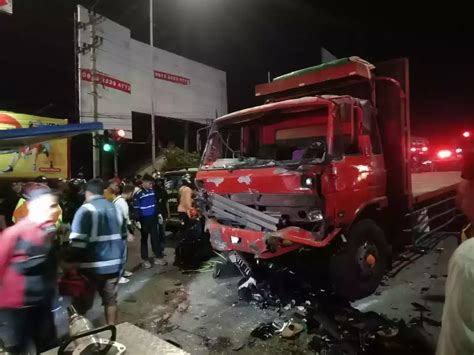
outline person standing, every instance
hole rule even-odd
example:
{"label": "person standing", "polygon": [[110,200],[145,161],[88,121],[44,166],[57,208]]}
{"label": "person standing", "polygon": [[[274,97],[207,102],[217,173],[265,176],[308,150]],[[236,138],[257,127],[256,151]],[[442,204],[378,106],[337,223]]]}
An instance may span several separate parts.
{"label": "person standing", "polygon": [[112,202],[120,193],[120,186],[121,182],[119,178],[113,178],[108,181],[108,185],[104,192],[104,196],[108,201]]}
{"label": "person standing", "polygon": [[68,262],[77,266],[80,273],[88,278],[92,292],[90,301],[74,305],[82,314],[93,306],[93,294],[98,291],[102,299],[107,324],[116,324],[118,312],[117,304],[118,282],[123,269],[124,243],[128,234],[126,221],[120,209],[104,198],[104,182],[100,179],[93,179],[87,183],[85,190],[85,204],[80,207],[73,219],[69,240],[70,244]]}
{"label": "person standing", "polygon": [[165,187],[165,180],[162,176],[160,172],[156,172],[153,176],[155,180],[155,192],[159,213],[160,211],[159,221],[160,235],[164,237],[166,236],[166,222],[169,215],[169,207],[168,202],[169,196]]}
{"label": "person standing", "polygon": [[178,192],[179,205],[178,206],[178,215],[181,222],[182,228],[183,237],[187,238],[190,230],[193,225],[191,217],[193,208],[192,204],[193,202],[193,194],[191,177],[188,173],[182,176],[182,185]]}
{"label": "person standing", "polygon": [[148,174],[144,174],[142,182],[142,189],[134,195],[134,204],[140,225],[141,237],[141,255],[144,268],[151,268],[151,264],[149,260],[148,247],[148,236],[150,236],[151,247],[154,254],[155,255],[154,264],[163,266],[168,264],[164,259],[164,238],[159,234],[158,217],[159,212],[155,193],[153,189],[153,177]]}
{"label": "person standing", "polygon": [[459,187],[458,200],[459,206],[466,216],[470,223],[469,227],[465,229],[465,239],[455,251],[449,262],[448,273],[448,277],[446,281],[446,292],[445,302],[443,310],[442,325],[438,340],[437,355],[463,355],[474,354],[474,308],[472,304],[474,297],[474,233],[471,226],[474,224],[474,154],[472,151],[465,154],[462,175],[462,180]]}
{"label": "person standing", "polygon": [[52,306],[53,299],[55,294],[57,271],[57,260],[56,229],[54,223],[54,219],[59,207],[58,196],[46,186],[37,184],[24,191],[28,206],[28,215],[16,224],[5,230],[0,237],[1,244],[0,253],[0,338],[5,344],[7,351],[15,354],[38,353],[45,351],[54,346],[56,335]]}
{"label": "person standing", "polygon": [[[135,189],[134,185],[128,184],[123,187],[121,194],[116,197],[113,201],[114,205],[118,207],[121,211],[125,219],[127,224],[128,236],[126,241],[124,241],[124,265],[126,264],[128,249],[128,242],[134,242],[134,231],[132,225],[131,218],[130,220],[129,202],[131,199]],[[122,276],[119,281],[119,284],[124,284],[130,281],[128,277],[132,276],[132,272],[124,270]]]}

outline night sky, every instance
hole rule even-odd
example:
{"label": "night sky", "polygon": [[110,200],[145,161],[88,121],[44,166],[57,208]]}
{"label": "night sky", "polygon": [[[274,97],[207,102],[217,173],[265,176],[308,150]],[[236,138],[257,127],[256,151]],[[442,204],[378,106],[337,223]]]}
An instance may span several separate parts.
{"label": "night sky", "polygon": [[[155,38],[156,46],[226,71],[228,76],[229,111],[260,103],[253,96],[253,86],[266,80],[268,71],[274,76],[318,63],[320,56],[319,47],[324,46],[338,57],[357,55],[374,63],[395,57],[408,56],[411,64],[412,100],[412,125],[414,134],[427,136],[426,127],[440,132],[438,136],[455,135],[466,128],[474,128],[474,85],[472,20],[467,10],[451,2],[438,8],[433,4],[419,9],[397,3],[358,1],[353,3],[291,0],[155,0]],[[15,16],[0,15],[0,66],[2,74],[0,88],[0,108],[55,117],[75,117],[75,101],[72,21],[75,1],[63,0],[14,0]],[[100,0],[97,5],[98,12],[130,28],[133,38],[148,42],[148,0]],[[95,1],[79,1],[86,6],[91,6]]]}

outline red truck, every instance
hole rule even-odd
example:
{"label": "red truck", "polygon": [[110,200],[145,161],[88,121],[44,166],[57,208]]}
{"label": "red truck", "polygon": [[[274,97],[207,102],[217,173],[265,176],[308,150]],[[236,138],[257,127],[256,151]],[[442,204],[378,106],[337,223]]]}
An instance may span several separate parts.
{"label": "red truck", "polygon": [[266,99],[265,104],[228,114],[214,120],[195,182],[205,197],[206,227],[215,250],[228,253],[230,260],[236,263],[245,274],[250,275],[255,264],[270,265],[281,260],[299,261],[309,254],[314,259],[326,260],[331,283],[338,293],[350,299],[362,298],[373,292],[389,267],[393,248],[407,243],[417,246],[431,234],[453,220],[457,214],[454,205],[455,190],[460,178],[458,172],[410,174],[410,123],[408,61],[404,59],[393,60],[375,66],[357,57],[350,57],[283,75],[270,82],[256,86],[256,95]]}

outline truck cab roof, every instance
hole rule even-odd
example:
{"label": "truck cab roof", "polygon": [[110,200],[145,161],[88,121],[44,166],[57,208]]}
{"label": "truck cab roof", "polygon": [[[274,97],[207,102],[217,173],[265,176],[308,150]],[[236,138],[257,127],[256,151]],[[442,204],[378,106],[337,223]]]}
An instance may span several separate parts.
{"label": "truck cab roof", "polygon": [[255,96],[262,96],[270,98],[281,97],[289,97],[302,91],[308,92],[326,90],[331,87],[342,85],[348,85],[355,82],[363,80],[371,80],[373,73],[374,65],[356,56],[339,59],[319,65],[299,70],[277,77],[271,82],[257,85],[255,91]]}

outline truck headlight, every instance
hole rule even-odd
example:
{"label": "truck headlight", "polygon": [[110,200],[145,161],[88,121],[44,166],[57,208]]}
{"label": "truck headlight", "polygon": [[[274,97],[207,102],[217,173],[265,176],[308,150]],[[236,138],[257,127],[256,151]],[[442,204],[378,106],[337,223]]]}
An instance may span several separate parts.
{"label": "truck headlight", "polygon": [[309,176],[304,176],[303,174],[301,183],[302,187],[307,188],[313,188],[315,185],[314,179],[313,178]]}

